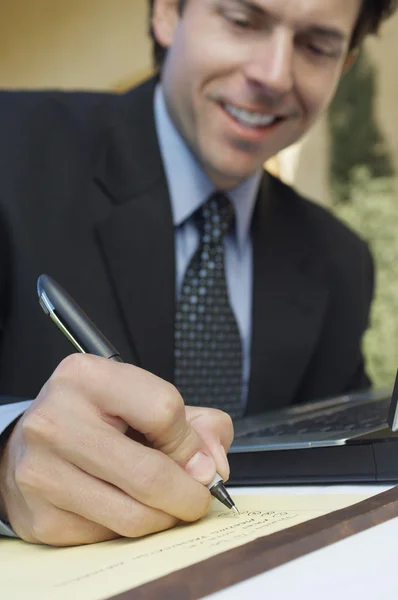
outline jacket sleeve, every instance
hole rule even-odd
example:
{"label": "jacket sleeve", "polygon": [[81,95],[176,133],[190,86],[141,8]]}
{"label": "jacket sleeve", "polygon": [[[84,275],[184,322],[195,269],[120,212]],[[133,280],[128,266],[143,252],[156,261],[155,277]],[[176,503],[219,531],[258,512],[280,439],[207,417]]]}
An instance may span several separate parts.
{"label": "jacket sleeve", "polygon": [[[371,387],[372,383],[371,379],[366,369],[365,359],[363,355],[363,351],[361,351],[360,358],[357,368],[352,374],[343,392],[353,392],[367,389]],[[375,284],[375,267],[373,257],[367,244],[365,244],[365,252],[367,259],[367,267],[365,270],[365,277],[368,290],[367,296],[365,300],[367,303],[367,321],[365,329],[363,333],[364,335],[370,324],[370,320],[372,304],[374,298]]]}

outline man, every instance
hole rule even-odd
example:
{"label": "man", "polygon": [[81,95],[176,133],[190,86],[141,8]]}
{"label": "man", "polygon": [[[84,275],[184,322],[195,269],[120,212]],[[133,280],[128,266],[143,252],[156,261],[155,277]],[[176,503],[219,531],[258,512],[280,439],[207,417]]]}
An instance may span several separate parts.
{"label": "man", "polygon": [[[366,33],[374,32],[395,7],[395,1],[327,0],[154,0],[152,25],[157,47],[167,49],[158,87],[153,80],[122,97],[78,94],[4,94],[1,100],[0,129],[8,145],[1,162],[1,312],[2,346],[0,380],[5,399],[0,473],[0,514],[16,534],[29,542],[59,545],[89,543],[122,535],[135,537],[171,527],[179,520],[194,520],[206,513],[211,498],[205,486],[217,472],[228,478],[227,451],[232,439],[231,420],[220,408],[236,416],[368,386],[360,348],[369,313],[373,287],[371,258],[365,244],[328,214],[262,171],[263,162],[301,137],[328,106],[340,78]],[[36,277],[46,271],[66,287],[131,365],[113,363],[97,357],[75,355],[63,360],[71,349],[56,328],[44,319],[33,292]],[[36,397],[35,402],[10,403],[10,396]]]}

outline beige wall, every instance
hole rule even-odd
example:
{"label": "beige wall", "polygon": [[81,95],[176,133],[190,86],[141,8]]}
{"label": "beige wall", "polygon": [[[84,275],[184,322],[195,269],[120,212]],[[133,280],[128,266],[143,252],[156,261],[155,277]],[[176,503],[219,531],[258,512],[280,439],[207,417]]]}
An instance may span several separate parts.
{"label": "beige wall", "polygon": [[150,47],[147,35],[147,4],[145,0],[2,0],[0,31],[0,87],[21,87],[36,88],[44,87],[69,88],[106,89],[130,78],[132,74],[147,69],[150,64]]}
{"label": "beige wall", "polygon": [[[109,89],[130,82],[134,76],[148,72],[151,63],[150,44],[147,34],[147,0],[12,0],[3,2],[0,25],[0,88],[35,88],[50,87],[60,88]],[[326,204],[330,201],[328,183],[329,142],[325,123],[322,119],[299,148],[288,149],[282,156],[282,175],[308,195]],[[395,161],[398,167],[398,36],[398,14],[384,27],[382,38],[371,40],[368,45],[379,70],[379,94],[377,106],[380,126],[387,136],[394,151]]]}

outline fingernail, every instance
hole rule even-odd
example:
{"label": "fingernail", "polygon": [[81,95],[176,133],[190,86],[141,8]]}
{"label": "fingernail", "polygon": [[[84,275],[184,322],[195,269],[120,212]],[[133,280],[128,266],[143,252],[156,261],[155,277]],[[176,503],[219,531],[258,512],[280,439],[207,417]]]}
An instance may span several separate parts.
{"label": "fingernail", "polygon": [[198,452],[189,460],[185,467],[186,472],[187,472],[197,481],[206,485],[212,480],[215,474],[216,470],[216,465],[214,459],[210,456],[208,456],[201,452]]}
{"label": "fingernail", "polygon": [[229,477],[230,473],[230,469],[229,462],[227,456],[226,451],[223,445],[221,445],[221,454],[224,462],[225,474],[223,470],[224,480],[225,482]]}
{"label": "fingernail", "polygon": [[222,444],[212,449],[212,453],[216,461],[216,465],[217,471],[222,477],[225,482],[229,479],[230,471],[229,463],[227,457],[226,452]]}

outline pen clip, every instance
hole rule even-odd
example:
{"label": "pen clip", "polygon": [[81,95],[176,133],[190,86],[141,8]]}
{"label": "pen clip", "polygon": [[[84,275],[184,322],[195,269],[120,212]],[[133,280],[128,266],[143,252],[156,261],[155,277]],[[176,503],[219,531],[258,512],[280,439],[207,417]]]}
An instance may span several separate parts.
{"label": "pen clip", "polygon": [[99,330],[84,312],[62,287],[48,275],[42,275],[38,278],[37,285],[37,290],[40,304],[45,313],[51,318],[54,323],[79,352],[91,354],[118,361],[123,362],[118,352]]}
{"label": "pen clip", "polygon": [[39,302],[43,310],[51,319],[54,323],[79,352],[86,353],[82,347],[74,337],[56,313],[54,306],[51,303],[45,291],[42,290],[39,296]]}

